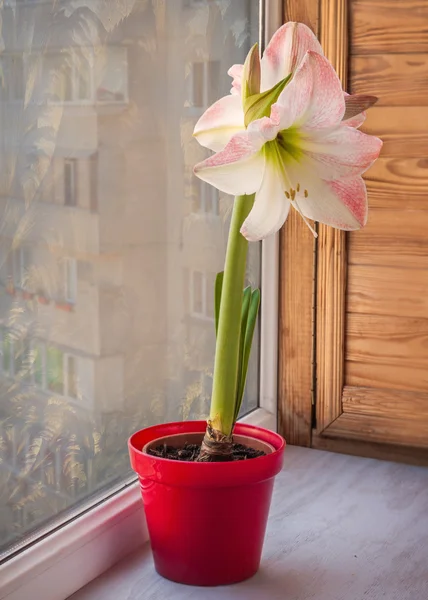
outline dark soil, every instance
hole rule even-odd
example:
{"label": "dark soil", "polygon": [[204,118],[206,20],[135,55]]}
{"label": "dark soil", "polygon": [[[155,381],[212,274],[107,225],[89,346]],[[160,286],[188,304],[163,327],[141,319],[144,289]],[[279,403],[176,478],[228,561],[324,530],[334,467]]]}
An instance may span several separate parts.
{"label": "dark soil", "polygon": [[[148,449],[148,454],[157,457],[181,461],[189,461],[193,462],[197,460],[200,452],[201,446],[196,444],[187,444],[182,448],[176,448],[165,444]],[[233,444],[232,457],[232,461],[237,461],[257,458],[266,454],[262,451],[258,450],[239,444]]]}

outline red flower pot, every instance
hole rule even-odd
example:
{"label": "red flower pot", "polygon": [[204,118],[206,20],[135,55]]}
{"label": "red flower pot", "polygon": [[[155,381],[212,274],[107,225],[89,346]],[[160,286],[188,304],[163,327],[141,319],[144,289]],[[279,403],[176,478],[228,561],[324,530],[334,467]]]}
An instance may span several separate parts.
{"label": "red flower pot", "polygon": [[196,421],[164,424],[147,428],[136,433],[131,437],[128,444],[132,467],[139,477],[156,570],[163,576],[176,582],[193,585],[208,586],[231,584],[247,579],[256,573],[259,566],[275,476],[281,471],[285,441],[281,436],[265,429],[245,424],[236,424],[234,435],[250,437],[248,445],[252,445],[251,438],[271,445],[271,453],[254,459],[232,462],[208,463],[184,462],[154,457],[143,452],[143,447],[152,441],[178,434],[189,434],[189,441],[194,442],[194,433],[201,440],[206,427],[206,421]]}

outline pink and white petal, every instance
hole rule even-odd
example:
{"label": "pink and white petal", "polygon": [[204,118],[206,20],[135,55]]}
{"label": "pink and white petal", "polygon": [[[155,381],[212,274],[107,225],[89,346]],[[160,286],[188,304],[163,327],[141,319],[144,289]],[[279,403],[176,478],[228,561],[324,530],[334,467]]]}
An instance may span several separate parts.
{"label": "pink and white petal", "polygon": [[[281,130],[292,126],[299,127],[308,131],[339,126],[345,111],[345,102],[340,81],[332,66],[326,58],[314,52],[308,52],[293,78],[281,93],[276,104],[282,107],[281,124]],[[272,117],[278,109],[275,104],[272,108],[273,112]]]}
{"label": "pink and white petal", "polygon": [[288,75],[296,70],[302,61],[307,51],[311,50],[320,54],[324,54],[322,48],[316,37],[310,29],[305,25],[301,23],[289,22],[278,29],[271,39],[264,52],[261,62],[261,91],[265,91],[271,88]]}
{"label": "pink and white petal", "polygon": [[227,74],[233,78],[232,85],[231,94],[241,94],[242,77],[243,69],[244,65],[240,64],[235,64],[228,70]]}
{"label": "pink and white petal", "polygon": [[277,232],[281,227],[285,221],[288,215],[290,207],[290,203],[287,199],[284,192],[284,188],[281,176],[274,163],[267,160],[261,186],[259,190],[256,194],[254,205],[247,218],[244,222],[241,228],[242,235],[249,241],[258,241],[267,237]]}
{"label": "pink and white petal", "polygon": [[233,136],[237,133],[245,129],[243,108],[240,95],[229,95],[222,98],[209,107],[196,123],[193,134],[199,143],[203,146],[217,152],[223,149]]}
{"label": "pink and white petal", "polygon": [[294,77],[281,93],[276,103],[272,105],[270,118],[279,124],[280,130],[285,130],[302,122],[309,108],[311,102],[313,87],[313,75],[309,59],[309,54],[299,68]]}
{"label": "pink and white petal", "polygon": [[310,138],[302,139],[301,147],[304,152],[305,158],[311,162],[313,168],[323,179],[332,181],[339,178],[360,175],[368,169],[378,157],[382,147],[382,142],[379,138],[364,133],[351,127],[343,125],[326,135],[322,135],[323,132],[317,132]]}
{"label": "pink and white petal", "polygon": [[260,135],[264,142],[265,142],[274,140],[279,132],[280,128],[279,122],[269,117],[263,117],[250,123],[247,128],[247,133],[252,136],[255,141]]}
{"label": "pink and white petal", "polygon": [[232,138],[223,150],[208,158],[194,167],[194,172],[196,176],[224,192],[229,194],[236,195],[250,194],[254,193],[259,189],[262,182],[265,165],[265,156],[262,149],[265,142],[264,138],[258,133],[245,131],[232,137]]}
{"label": "pink and white petal", "polygon": [[[362,111],[362,112],[349,118],[342,121],[342,124],[346,125],[350,127],[357,128],[361,126],[364,122],[366,118],[366,112]],[[344,92],[345,102],[345,106],[346,108],[347,98],[350,98],[350,94],[346,92]],[[346,109],[345,107],[345,111],[346,113]]]}
{"label": "pink and white petal", "polygon": [[350,231],[359,229],[366,224],[368,211],[366,186],[362,178],[358,177],[329,182],[324,181],[318,178],[312,177],[311,181],[305,181],[304,185],[308,192],[307,197],[300,193],[292,204],[307,218],[343,230]]}
{"label": "pink and white petal", "polygon": [[342,120],[342,124],[353,128],[359,128],[364,122],[366,118],[366,112],[363,112],[359,114],[346,120]]}

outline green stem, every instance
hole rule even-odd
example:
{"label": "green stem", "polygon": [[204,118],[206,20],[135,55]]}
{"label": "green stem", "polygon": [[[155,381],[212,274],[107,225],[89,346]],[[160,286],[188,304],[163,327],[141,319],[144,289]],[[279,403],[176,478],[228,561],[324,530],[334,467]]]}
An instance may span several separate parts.
{"label": "green stem", "polygon": [[240,232],[241,226],[248,215],[254,203],[254,195],[248,196],[244,195],[235,197],[229,233],[224,272],[217,337],[213,381],[213,387],[210,414],[210,420],[213,428],[221,432],[225,435],[231,435],[234,424],[236,396],[238,377],[240,335],[241,325],[241,315],[248,243]]}

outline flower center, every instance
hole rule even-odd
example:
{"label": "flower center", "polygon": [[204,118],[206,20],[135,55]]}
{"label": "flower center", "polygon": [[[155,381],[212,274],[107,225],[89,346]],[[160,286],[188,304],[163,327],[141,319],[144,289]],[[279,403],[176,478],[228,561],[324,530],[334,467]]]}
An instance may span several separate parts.
{"label": "flower center", "polygon": [[[290,201],[290,198],[293,202],[296,198],[296,193],[299,194],[300,192],[300,183],[297,183],[296,188],[297,189],[291,188],[289,188],[289,190],[284,192],[286,196]],[[309,194],[307,189],[304,189],[304,190],[303,194],[305,198],[308,198]]]}

